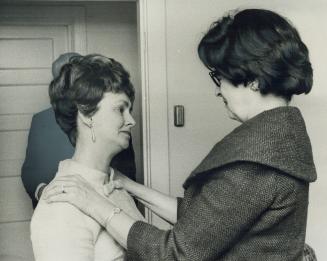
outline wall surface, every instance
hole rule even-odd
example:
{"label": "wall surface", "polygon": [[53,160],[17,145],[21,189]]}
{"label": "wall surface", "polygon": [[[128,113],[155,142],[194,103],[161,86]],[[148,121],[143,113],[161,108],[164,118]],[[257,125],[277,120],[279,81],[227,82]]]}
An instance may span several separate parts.
{"label": "wall surface", "polygon": [[[238,124],[228,119],[222,102],[214,96],[214,87],[207,70],[200,62],[197,55],[197,45],[202,36],[208,29],[209,25],[230,10],[238,8],[264,8],[273,10],[290,19],[296,27],[309,49],[314,72],[314,85],[312,91],[309,95],[294,98],[293,104],[299,107],[303,114],[312,143],[313,151],[318,174],[318,180],[310,186],[310,199],[306,240],[316,251],[319,260],[327,260],[327,251],[325,246],[327,241],[327,178],[325,174],[327,170],[327,143],[325,137],[327,130],[327,91],[326,68],[327,52],[325,46],[327,39],[327,33],[324,26],[326,20],[327,2],[317,0],[311,1],[279,0],[265,1],[235,0],[231,1],[215,0],[198,1],[194,0],[166,0],[166,29],[168,98],[169,116],[170,190],[172,195],[182,195],[181,185],[185,179],[216,142],[238,125]],[[177,104],[185,105],[185,125],[182,129],[173,126],[173,106]]]}
{"label": "wall surface", "polygon": [[136,160],[137,170],[137,178],[141,183],[143,180],[142,135],[142,125],[141,96],[140,75],[138,54],[137,17],[136,3],[130,2],[110,2],[98,4],[89,4],[85,5],[86,11],[87,41],[87,53],[98,53],[115,59],[120,62],[129,72],[136,91],[135,101],[133,111],[133,116],[137,124],[132,130],[133,142]]}

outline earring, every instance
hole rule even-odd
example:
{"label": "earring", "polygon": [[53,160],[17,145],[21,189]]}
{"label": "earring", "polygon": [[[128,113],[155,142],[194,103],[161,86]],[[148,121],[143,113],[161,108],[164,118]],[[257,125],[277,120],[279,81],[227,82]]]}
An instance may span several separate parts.
{"label": "earring", "polygon": [[90,120],[90,124],[88,125],[91,131],[91,133],[92,141],[95,142],[96,140],[95,131],[94,133],[93,124],[93,120],[91,116]]}
{"label": "earring", "polygon": [[90,121],[91,122],[88,122],[80,116],[79,117],[83,124],[87,126],[89,129],[90,127],[91,134],[91,138],[94,143],[96,140],[96,138],[93,126],[93,120],[91,116]]}
{"label": "earring", "polygon": [[251,82],[250,84],[250,88],[251,90],[257,92],[255,91],[259,91],[259,87],[254,83],[256,82]]}

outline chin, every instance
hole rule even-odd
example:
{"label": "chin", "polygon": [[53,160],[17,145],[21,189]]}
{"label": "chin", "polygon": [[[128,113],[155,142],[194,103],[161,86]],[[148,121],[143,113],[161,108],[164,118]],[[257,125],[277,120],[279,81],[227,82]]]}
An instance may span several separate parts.
{"label": "chin", "polygon": [[125,150],[130,146],[126,145],[128,146],[124,146],[120,147],[123,149],[121,150]]}
{"label": "chin", "polygon": [[129,139],[128,141],[122,142],[121,145],[122,150],[124,150],[128,148],[129,146]]}

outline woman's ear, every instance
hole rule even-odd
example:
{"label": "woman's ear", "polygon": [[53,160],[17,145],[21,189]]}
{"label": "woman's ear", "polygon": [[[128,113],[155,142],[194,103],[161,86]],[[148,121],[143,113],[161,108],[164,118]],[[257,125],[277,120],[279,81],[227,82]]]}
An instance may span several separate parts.
{"label": "woman's ear", "polygon": [[84,115],[78,110],[78,119],[80,119],[83,124],[90,128],[92,128],[92,117],[88,117]]}
{"label": "woman's ear", "polygon": [[256,92],[260,90],[259,88],[259,84],[257,80],[255,80],[251,82],[250,81],[249,86],[251,90]]}

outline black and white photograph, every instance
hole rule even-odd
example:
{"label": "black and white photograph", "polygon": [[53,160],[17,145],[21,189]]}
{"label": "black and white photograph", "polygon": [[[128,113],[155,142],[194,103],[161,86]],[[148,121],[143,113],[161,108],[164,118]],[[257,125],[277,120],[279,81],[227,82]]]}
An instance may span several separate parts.
{"label": "black and white photograph", "polygon": [[85,0],[0,0],[0,261],[318,261],[327,260],[327,80],[327,36],[326,25],[327,1],[320,0]]}

